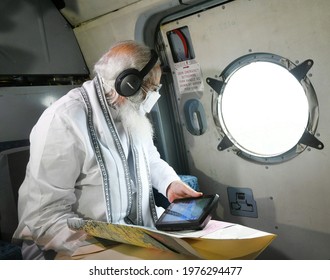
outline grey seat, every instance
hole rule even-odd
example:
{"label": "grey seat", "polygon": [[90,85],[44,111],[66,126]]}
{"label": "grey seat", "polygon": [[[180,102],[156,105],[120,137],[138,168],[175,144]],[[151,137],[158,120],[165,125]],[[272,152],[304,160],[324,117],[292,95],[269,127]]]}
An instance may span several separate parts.
{"label": "grey seat", "polygon": [[20,186],[25,178],[26,168],[29,158],[29,145],[24,147],[14,148],[0,152],[0,240],[10,242],[13,234],[18,224],[17,204],[18,196],[18,191]]}

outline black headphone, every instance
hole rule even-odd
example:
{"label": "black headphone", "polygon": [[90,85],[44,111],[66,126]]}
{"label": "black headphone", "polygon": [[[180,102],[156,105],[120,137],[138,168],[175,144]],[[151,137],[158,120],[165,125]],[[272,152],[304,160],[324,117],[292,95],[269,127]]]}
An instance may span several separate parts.
{"label": "black headphone", "polygon": [[158,59],[158,57],[157,53],[153,50],[151,50],[151,57],[149,61],[140,72],[138,70],[134,68],[130,68],[125,70],[119,74],[115,81],[115,88],[118,93],[122,96],[126,97],[130,97],[138,92],[142,85],[143,79],[150,71],[154,66],[156,63]]}

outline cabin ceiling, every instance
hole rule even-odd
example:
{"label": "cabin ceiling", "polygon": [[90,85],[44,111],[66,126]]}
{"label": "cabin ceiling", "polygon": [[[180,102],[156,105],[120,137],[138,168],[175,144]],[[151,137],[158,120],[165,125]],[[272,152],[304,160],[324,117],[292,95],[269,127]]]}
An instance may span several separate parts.
{"label": "cabin ceiling", "polygon": [[[118,10],[138,2],[144,3],[147,5],[152,3],[159,2],[161,6],[165,2],[161,0],[99,0],[95,1],[87,0],[52,0],[55,5],[66,19],[73,27],[77,27],[83,23],[95,19],[99,17]],[[203,2],[211,2],[215,0],[167,0],[167,4],[171,6],[177,6],[186,7],[190,5],[194,5]]]}
{"label": "cabin ceiling", "polygon": [[84,22],[88,21],[103,15],[114,11],[120,9],[133,3],[141,1],[142,0],[99,0],[95,1],[85,0],[53,0],[54,3],[71,25],[75,27],[79,25]]}

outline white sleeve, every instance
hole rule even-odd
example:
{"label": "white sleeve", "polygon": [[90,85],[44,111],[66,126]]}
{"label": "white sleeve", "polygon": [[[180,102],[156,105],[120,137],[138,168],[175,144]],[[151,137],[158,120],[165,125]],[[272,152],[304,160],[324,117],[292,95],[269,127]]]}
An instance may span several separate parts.
{"label": "white sleeve", "polygon": [[19,211],[20,221],[19,227],[24,228],[23,232],[28,230],[36,244],[45,250],[51,249],[70,254],[79,246],[80,241],[85,238],[84,232],[76,232],[69,229],[67,225],[67,218],[78,216],[72,212],[72,205],[76,202],[75,189],[75,183],[80,173],[84,157],[84,152],[82,148],[82,144],[76,135],[74,127],[68,118],[51,113],[46,113],[41,118],[31,133],[30,138],[31,145],[30,150],[30,160],[28,165],[26,177],[20,189]]}
{"label": "white sleeve", "polygon": [[151,173],[151,181],[153,186],[161,193],[165,196],[166,196],[166,192],[168,185],[174,181],[179,180],[180,180],[180,178],[175,171],[167,162],[160,158],[160,155],[153,143],[149,146],[149,162]]}

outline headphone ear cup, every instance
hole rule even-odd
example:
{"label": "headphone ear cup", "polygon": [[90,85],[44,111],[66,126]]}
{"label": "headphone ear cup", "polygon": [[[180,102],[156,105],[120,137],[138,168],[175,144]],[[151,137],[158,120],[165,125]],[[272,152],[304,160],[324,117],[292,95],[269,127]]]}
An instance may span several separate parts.
{"label": "headphone ear cup", "polygon": [[141,87],[142,83],[142,80],[140,76],[140,72],[136,69],[132,68],[128,69],[127,69],[120,73],[116,79],[115,84],[115,88],[118,93],[122,96],[127,97],[131,96],[137,93]]}

